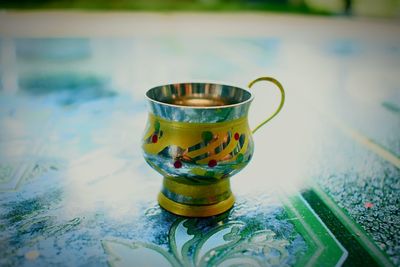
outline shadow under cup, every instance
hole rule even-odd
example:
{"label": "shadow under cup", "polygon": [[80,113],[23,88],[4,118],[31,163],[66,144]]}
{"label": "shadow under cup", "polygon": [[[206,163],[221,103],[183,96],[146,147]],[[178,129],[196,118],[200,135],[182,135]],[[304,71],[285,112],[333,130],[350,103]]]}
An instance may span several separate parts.
{"label": "shadow under cup", "polygon": [[221,213],[232,207],[234,200],[230,187],[230,177],[245,167],[252,157],[254,147],[251,130],[249,129],[247,117],[250,104],[253,98],[250,92],[241,88],[227,85],[208,83],[181,83],[160,86],[150,89],[146,94],[150,108],[147,124],[142,143],[145,160],[164,177],[162,189],[158,198],[160,205],[167,210],[175,214],[192,217],[202,217],[214,215]]}

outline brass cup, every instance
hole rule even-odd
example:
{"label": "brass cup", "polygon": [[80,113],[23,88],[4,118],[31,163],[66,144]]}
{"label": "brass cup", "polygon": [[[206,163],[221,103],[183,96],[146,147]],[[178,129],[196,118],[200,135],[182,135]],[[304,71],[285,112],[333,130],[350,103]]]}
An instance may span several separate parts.
{"label": "brass cup", "polygon": [[244,168],[251,159],[254,149],[252,134],[278,114],[282,107],[285,99],[283,87],[277,80],[269,77],[262,77],[250,83],[249,88],[255,83],[262,80],[273,82],[280,90],[282,96],[279,107],[271,116],[251,131],[248,125],[248,111],[253,98],[252,94],[247,90],[234,86],[212,83],[185,83],[171,84],[155,87],[147,91],[146,95],[150,106],[148,121],[142,142],[142,146],[145,160],[157,171],[164,176],[163,185],[158,197],[159,205],[174,214],[191,217],[206,217],[222,213],[231,208],[235,202],[230,187],[230,177]]}

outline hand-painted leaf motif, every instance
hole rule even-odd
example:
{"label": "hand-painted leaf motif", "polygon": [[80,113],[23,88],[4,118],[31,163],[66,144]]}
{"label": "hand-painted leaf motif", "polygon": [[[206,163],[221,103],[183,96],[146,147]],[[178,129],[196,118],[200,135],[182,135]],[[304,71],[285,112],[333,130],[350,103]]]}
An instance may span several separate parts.
{"label": "hand-painted leaf motif", "polygon": [[112,257],[109,261],[111,266],[125,267],[138,266],[144,267],[147,266],[157,266],[161,267],[168,266],[180,266],[172,256],[166,252],[161,248],[155,245],[145,243],[135,242],[131,243],[118,240],[103,241],[103,246],[106,252]]}
{"label": "hand-painted leaf motif", "polygon": [[139,242],[131,242],[120,240],[103,241],[104,248],[108,254],[112,256],[110,260],[110,265],[115,266],[219,266],[287,266],[288,252],[286,247],[289,245],[289,241],[277,239],[275,233],[271,230],[265,230],[257,231],[246,237],[243,235],[242,231],[246,225],[242,222],[233,221],[225,224],[221,222],[209,230],[205,231],[198,227],[198,220],[194,219],[178,219],[173,224],[169,232],[169,252],[157,245]]}
{"label": "hand-painted leaf motif", "polygon": [[195,235],[191,233],[189,233],[189,231],[187,223],[188,220],[177,220],[171,228],[169,235],[169,242],[172,250],[176,257],[177,258],[182,261],[186,258],[187,254],[187,253],[186,249],[184,249],[185,245],[187,246],[186,247],[191,243],[190,241],[194,239]]}
{"label": "hand-painted leaf motif", "polygon": [[221,267],[234,267],[238,266],[243,267],[260,267],[264,265],[260,262],[260,261],[253,257],[241,255],[237,255],[239,256],[227,258],[227,259],[216,266]]}
{"label": "hand-painted leaf motif", "polygon": [[240,240],[240,234],[238,233],[240,228],[244,227],[244,224],[240,222],[233,222],[221,225],[216,228],[205,235],[202,239],[196,250],[195,256],[196,262],[199,266],[205,265],[209,258],[215,256],[218,250],[221,250],[236,243]]}

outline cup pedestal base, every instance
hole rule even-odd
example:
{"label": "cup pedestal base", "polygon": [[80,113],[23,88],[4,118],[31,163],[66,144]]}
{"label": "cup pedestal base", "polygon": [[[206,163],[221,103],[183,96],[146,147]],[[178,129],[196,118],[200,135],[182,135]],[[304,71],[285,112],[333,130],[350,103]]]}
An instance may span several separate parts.
{"label": "cup pedestal base", "polygon": [[158,201],[161,207],[174,214],[189,217],[207,217],[220,214],[230,209],[234,203],[234,197],[231,192],[229,177],[214,183],[202,184],[189,184],[186,182],[179,181],[180,178],[164,177],[163,186],[161,191],[158,196]]}

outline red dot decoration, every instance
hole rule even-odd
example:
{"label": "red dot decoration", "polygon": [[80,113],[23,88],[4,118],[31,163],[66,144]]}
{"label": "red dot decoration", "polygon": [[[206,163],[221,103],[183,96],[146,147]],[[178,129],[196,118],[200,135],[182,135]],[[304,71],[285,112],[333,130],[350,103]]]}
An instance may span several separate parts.
{"label": "red dot decoration", "polygon": [[239,137],[239,133],[236,132],[234,135],[235,140],[239,140],[240,135]]}
{"label": "red dot decoration", "polygon": [[158,139],[158,136],[155,134],[153,135],[151,141],[152,139],[152,143],[157,143]]}
{"label": "red dot decoration", "polygon": [[182,162],[180,160],[176,160],[174,163],[174,167],[177,168],[177,169],[182,167]]}
{"label": "red dot decoration", "polygon": [[371,208],[375,205],[374,204],[370,202],[366,202],[364,205],[365,208]]}
{"label": "red dot decoration", "polygon": [[216,166],[217,165],[217,161],[214,159],[213,159],[208,162],[208,166],[211,167],[211,168]]}

